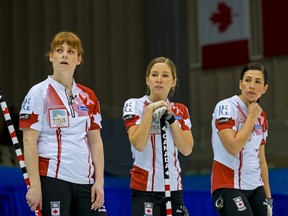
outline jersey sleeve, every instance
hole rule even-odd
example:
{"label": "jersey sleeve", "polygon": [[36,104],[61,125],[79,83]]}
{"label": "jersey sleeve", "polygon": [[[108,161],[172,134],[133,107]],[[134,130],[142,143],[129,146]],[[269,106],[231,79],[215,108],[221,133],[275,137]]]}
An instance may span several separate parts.
{"label": "jersey sleeve", "polygon": [[141,115],[139,110],[137,106],[137,100],[135,99],[129,99],[124,103],[123,110],[123,118],[125,126],[127,130],[132,126],[135,125],[140,124],[139,120]]}
{"label": "jersey sleeve", "polygon": [[261,146],[262,145],[266,144],[266,140],[268,136],[268,120],[265,112],[263,111],[261,115],[262,115],[264,119],[262,127],[263,134],[263,138],[261,142]]}
{"label": "jersey sleeve", "polygon": [[217,127],[218,131],[220,131],[224,129],[230,128],[232,130],[235,125],[235,117],[233,107],[229,101],[225,100],[226,101],[219,102],[216,106],[213,114],[214,116],[216,129]]}
{"label": "jersey sleeve", "polygon": [[34,129],[38,131],[42,131],[42,122],[44,114],[44,102],[43,97],[41,91],[38,89],[33,86],[25,97],[22,103],[19,118],[19,127],[20,129],[29,128]]}
{"label": "jersey sleeve", "polygon": [[[91,121],[91,125],[89,129],[92,130],[103,128],[101,124],[102,118],[100,110],[100,104],[98,99],[96,95],[93,90],[87,87],[77,83],[77,85],[83,92],[82,94],[81,92],[81,97],[83,97],[83,102],[88,108],[89,106],[89,114]],[[90,102],[91,100],[92,102],[92,103]],[[86,98],[87,97],[89,98]]]}
{"label": "jersey sleeve", "polygon": [[178,103],[173,103],[172,106],[172,110],[174,114],[176,120],[178,121],[180,125],[182,130],[190,130],[192,126],[191,120],[190,119],[190,115],[188,109],[184,104]]}
{"label": "jersey sleeve", "polygon": [[101,123],[102,119],[100,111],[100,104],[96,96],[94,97],[96,97],[95,104],[93,111],[91,122],[91,126],[90,128],[91,130],[95,129],[99,129],[103,127],[102,126]]}

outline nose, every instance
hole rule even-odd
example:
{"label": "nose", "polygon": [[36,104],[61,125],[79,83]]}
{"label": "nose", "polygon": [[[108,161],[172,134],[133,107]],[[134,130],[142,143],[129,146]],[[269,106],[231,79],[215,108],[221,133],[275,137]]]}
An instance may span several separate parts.
{"label": "nose", "polygon": [[255,87],[253,82],[251,82],[250,87],[252,89],[256,88]]}
{"label": "nose", "polygon": [[67,54],[64,50],[62,57],[62,59],[67,59]]}
{"label": "nose", "polygon": [[157,76],[156,82],[157,81],[159,83],[161,83],[162,79],[161,80],[161,76]]}

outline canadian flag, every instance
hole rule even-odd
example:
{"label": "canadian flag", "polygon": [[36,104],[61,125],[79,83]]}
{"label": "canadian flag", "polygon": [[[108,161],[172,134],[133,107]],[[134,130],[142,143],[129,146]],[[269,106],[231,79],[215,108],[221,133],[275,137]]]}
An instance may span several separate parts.
{"label": "canadian flag", "polygon": [[199,32],[199,43],[201,47],[202,57],[202,69],[208,69],[231,66],[243,64],[249,62],[249,47],[248,43],[250,35],[249,24],[249,4],[248,0],[198,0],[198,10]]}

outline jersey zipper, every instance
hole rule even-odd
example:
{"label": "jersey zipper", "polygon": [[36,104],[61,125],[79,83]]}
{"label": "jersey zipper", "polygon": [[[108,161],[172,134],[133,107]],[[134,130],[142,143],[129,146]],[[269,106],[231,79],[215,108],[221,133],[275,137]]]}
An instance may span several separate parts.
{"label": "jersey zipper", "polygon": [[72,118],[75,118],[75,111],[72,105],[74,98],[72,92],[72,90],[70,90],[70,94],[69,98],[66,92],[66,90],[65,88],[65,92],[68,102],[68,104]]}

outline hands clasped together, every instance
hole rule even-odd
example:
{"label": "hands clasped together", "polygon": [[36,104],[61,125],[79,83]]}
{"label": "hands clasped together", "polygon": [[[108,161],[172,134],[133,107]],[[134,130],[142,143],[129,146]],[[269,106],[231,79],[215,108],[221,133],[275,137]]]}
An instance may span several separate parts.
{"label": "hands clasped together", "polygon": [[[165,104],[156,108],[157,109],[154,109],[153,114],[153,118],[155,121],[159,121],[163,115],[165,119],[170,124],[174,123],[175,121],[176,120],[174,115],[171,109],[170,105],[163,101],[157,101],[159,102],[155,102],[156,107],[158,104],[156,106],[156,103],[160,102],[164,102]],[[154,105],[152,106],[154,107]]]}

